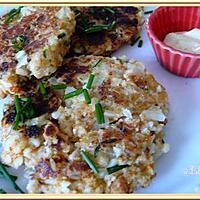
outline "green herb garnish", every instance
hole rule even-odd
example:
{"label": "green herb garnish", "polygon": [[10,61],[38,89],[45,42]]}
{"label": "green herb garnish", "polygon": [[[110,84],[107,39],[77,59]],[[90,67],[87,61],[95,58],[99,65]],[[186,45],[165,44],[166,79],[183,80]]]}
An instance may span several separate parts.
{"label": "green herb garnish", "polygon": [[113,143],[117,141],[117,139],[112,139],[108,140],[102,141],[99,145],[98,144],[94,151],[94,157],[98,156],[97,155],[97,154],[101,148],[101,145],[106,144]]}
{"label": "green herb garnish", "polygon": [[[16,96],[15,94],[14,98],[16,113],[16,114],[13,125],[13,129],[16,130],[20,122],[24,123],[23,122],[25,117],[28,119],[30,119],[34,117],[35,113],[35,111],[31,103],[31,100],[28,98],[27,97],[23,98],[20,99],[17,94]],[[21,101],[27,103],[22,104]]]}
{"label": "green herb garnish", "polygon": [[98,168],[96,166],[92,160],[91,161],[90,154],[88,152],[81,150],[80,153],[83,159],[93,171],[95,174],[98,174],[99,172]]}
{"label": "green herb garnish", "polygon": [[100,60],[99,60],[94,64],[93,68],[94,68],[98,65],[99,65],[102,60],[101,58]]}
{"label": "green herb garnish", "polygon": [[9,23],[14,17],[20,13],[22,8],[24,7],[22,6],[18,7],[20,8],[15,9],[15,8],[10,11],[6,16],[5,20],[4,21],[5,24],[9,24]]}
{"label": "green herb garnish", "polygon": [[148,10],[150,11],[145,11],[144,13],[145,15],[148,14],[152,13],[154,11],[152,10]]}
{"label": "green herb garnish", "polygon": [[143,40],[139,40],[138,45],[139,48],[141,48],[143,44]]}
{"label": "green herb garnish", "polygon": [[27,97],[23,97],[25,98],[20,98],[20,100],[26,102],[30,102],[30,99]]}
{"label": "green herb garnish", "polygon": [[107,168],[108,175],[109,174],[111,174],[116,172],[124,168],[129,167],[129,165],[115,165],[115,166]]}
{"label": "green herb garnish", "polygon": [[23,35],[19,35],[21,36],[18,36],[13,39],[12,38],[11,44],[12,42],[12,47],[18,52],[22,50],[26,44],[27,38],[27,37]]}
{"label": "green herb garnish", "polygon": [[89,94],[87,90],[88,89],[83,89],[83,93],[86,103],[89,104],[91,103],[91,99]]}
{"label": "green herb garnish", "polygon": [[138,42],[141,37],[140,35],[139,37],[138,37],[135,39],[131,41],[130,45],[133,46]]}
{"label": "green herb garnish", "polygon": [[18,126],[20,121],[21,112],[20,114],[21,110],[21,107],[20,100],[18,96],[19,95],[15,95],[14,97],[14,101],[16,110],[16,114],[13,125],[13,128],[15,131]]}
{"label": "green herb garnish", "polygon": [[103,9],[113,14],[115,14],[115,11],[110,8],[105,8]]}
{"label": "green herb garnish", "polygon": [[20,122],[20,114],[17,113],[15,117],[13,125],[13,129],[16,130]]}
{"label": "green herb garnish", "polygon": [[52,85],[51,84],[50,89],[55,90],[62,90],[67,88],[67,85],[63,84],[59,84],[57,85]]}
{"label": "green herb garnish", "polygon": [[43,50],[43,57],[46,58],[47,58],[47,50]]}
{"label": "green herb garnish", "polygon": [[80,95],[83,91],[83,89],[78,89],[74,91],[64,95],[64,98],[65,100],[75,96]]}
{"label": "green herb garnish", "polygon": [[[34,117],[35,113],[35,111],[30,101],[28,102],[25,104],[24,104],[22,109],[23,113],[22,118],[24,116],[28,119],[30,119]],[[22,120],[23,122],[23,119]]]}
{"label": "green herb garnish", "polygon": [[39,80],[38,85],[41,93],[44,97],[47,93],[46,88],[45,88],[43,83],[40,81]]}
{"label": "green herb garnish", "polygon": [[92,85],[92,84],[94,80],[95,75],[91,74],[90,73],[86,87],[87,89],[91,89]]}
{"label": "green herb garnish", "polygon": [[57,36],[59,40],[60,39],[62,38],[65,37],[66,34],[64,32],[62,33]]}
{"label": "green herb garnish", "polygon": [[6,194],[7,192],[1,188],[0,189],[0,194]]}
{"label": "green herb garnish", "polygon": [[17,180],[17,177],[10,174],[8,172],[5,166],[6,165],[3,165],[0,161],[0,172],[3,176],[3,177],[13,184],[14,188],[21,193],[24,193],[19,187],[16,183],[15,181]]}
{"label": "green herb garnish", "polygon": [[113,29],[116,24],[116,21],[111,22],[113,23],[107,24],[97,24],[93,25],[90,27],[84,30],[86,33],[90,33],[99,32],[103,30],[108,30],[109,31]]}
{"label": "green herb garnish", "polygon": [[95,110],[97,122],[98,124],[102,124],[106,122],[105,121],[103,109],[100,103],[96,103],[98,104],[95,104]]}

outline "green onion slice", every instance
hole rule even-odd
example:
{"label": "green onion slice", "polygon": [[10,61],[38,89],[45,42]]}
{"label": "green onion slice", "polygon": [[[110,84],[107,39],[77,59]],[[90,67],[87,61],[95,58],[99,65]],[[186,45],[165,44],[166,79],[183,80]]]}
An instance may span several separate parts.
{"label": "green onion slice", "polygon": [[20,100],[26,102],[30,102],[30,98],[26,97],[22,98],[20,98]]}
{"label": "green onion slice", "polygon": [[12,41],[12,46],[17,52],[22,50],[24,47],[26,43],[27,39],[27,37],[23,35],[19,35],[21,36],[18,36],[13,39],[12,39],[11,43]]}
{"label": "green onion slice", "polygon": [[145,15],[149,14],[153,12],[153,10],[148,10],[150,11],[145,11],[144,13]]}
{"label": "green onion slice", "polygon": [[57,85],[52,85],[51,84],[50,89],[55,90],[62,90],[67,88],[67,85],[63,84],[59,84]]}
{"label": "green onion slice", "polygon": [[13,125],[13,129],[16,130],[19,124],[20,120],[21,112],[20,114],[21,110],[21,107],[20,100],[17,94],[16,96],[15,94],[14,99],[16,111],[16,114]]}
{"label": "green onion slice", "polygon": [[98,60],[94,65],[93,68],[94,68],[101,63],[102,59]]}
{"label": "green onion slice", "polygon": [[21,117],[20,113],[17,113],[15,117],[13,125],[13,129],[16,130],[19,124],[20,120],[20,115]]}
{"label": "green onion slice", "polygon": [[41,93],[44,97],[47,93],[46,88],[45,88],[43,83],[42,83],[43,82],[39,81],[38,85]]}
{"label": "green onion slice", "polygon": [[43,57],[46,58],[47,58],[47,50],[45,50],[47,49],[43,50]]}
{"label": "green onion slice", "polygon": [[84,30],[86,33],[90,33],[99,32],[103,30],[108,30],[109,31],[113,29],[116,24],[116,21],[111,22],[113,23],[107,24],[96,24]]}
{"label": "green onion slice", "polygon": [[92,84],[94,80],[95,75],[91,74],[90,73],[86,87],[87,89],[91,89],[92,85]]}
{"label": "green onion slice", "polygon": [[6,16],[5,20],[4,21],[5,24],[9,24],[9,23],[14,17],[20,13],[22,8],[24,7],[22,6],[18,7],[20,8],[15,9],[15,8],[10,11]]}
{"label": "green onion slice", "polygon": [[139,37],[138,37],[132,41],[131,41],[130,45],[133,46],[138,42],[141,37],[140,35]]}
{"label": "green onion slice", "polygon": [[89,104],[91,103],[91,99],[89,94],[87,90],[88,89],[83,89],[83,93],[86,103]]}
{"label": "green onion slice", "polygon": [[124,168],[129,167],[129,165],[117,165],[107,168],[108,175],[109,174],[111,174],[116,172]]}
{"label": "green onion slice", "polygon": [[65,37],[66,34],[64,32],[62,33],[57,36],[59,40],[60,39],[62,38]]}
{"label": "green onion slice", "polygon": [[15,182],[17,179],[17,177],[10,174],[8,172],[5,167],[5,165],[3,165],[0,161],[0,172],[3,176],[3,177],[13,184],[14,188],[21,193],[24,193]]}
{"label": "green onion slice", "polygon": [[16,111],[18,114],[21,110],[21,107],[20,100],[17,94],[16,96],[15,94],[14,99],[16,110]]}
{"label": "green onion slice", "polygon": [[115,11],[110,8],[104,8],[104,9],[113,14],[115,14]]}
{"label": "green onion slice", "polygon": [[65,100],[75,96],[80,95],[83,91],[83,89],[78,89],[74,91],[64,95],[64,98]]}
{"label": "green onion slice", "polygon": [[143,40],[139,40],[138,45],[139,48],[141,48],[143,44]]}
{"label": "green onion slice", "polygon": [[105,123],[104,112],[103,114],[103,109],[100,103],[96,103],[98,104],[95,104],[95,110],[97,122],[98,124],[102,124]]}
{"label": "green onion slice", "polygon": [[83,159],[89,166],[93,171],[95,174],[98,174],[99,172],[98,168],[96,166],[92,160],[91,161],[90,156],[88,152],[81,150],[80,153]]}

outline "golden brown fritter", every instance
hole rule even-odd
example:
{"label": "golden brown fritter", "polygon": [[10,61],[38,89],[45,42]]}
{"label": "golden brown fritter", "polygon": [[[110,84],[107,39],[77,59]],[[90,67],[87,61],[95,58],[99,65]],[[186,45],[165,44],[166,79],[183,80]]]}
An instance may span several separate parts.
{"label": "golden brown fritter", "polygon": [[76,7],[71,9],[73,9],[76,15],[76,29],[75,33],[72,38],[71,49],[71,53],[80,55],[83,54],[100,55],[109,56],[123,45],[137,38],[141,30],[144,20],[141,14],[142,7]]}
{"label": "golden brown fritter", "polygon": [[[32,105],[35,110],[36,115],[29,119],[26,115],[14,131],[13,128],[13,122],[15,121],[16,109],[12,100],[4,116],[2,123],[2,161],[6,164],[17,168],[24,164],[29,172],[27,189],[29,193],[132,193],[139,187],[147,187],[155,175],[154,168],[156,158],[166,151],[168,147],[163,140],[164,135],[163,129],[167,121],[168,106],[167,101],[167,94],[164,88],[155,80],[151,74],[147,72],[143,64],[135,60],[129,60],[125,57],[113,58],[98,56],[81,56],[70,58],[65,60],[65,65],[49,77],[44,78],[40,80],[43,84],[47,91],[46,95],[42,96],[39,88],[37,79],[32,79],[33,83],[28,90],[25,86],[29,83],[24,84],[17,90],[23,107],[24,103],[22,98],[30,97]],[[87,103],[83,92],[69,98],[63,99],[70,93],[82,89],[86,90],[89,77],[92,73],[95,76],[91,87],[87,89],[91,102]],[[96,110],[96,106],[99,102],[103,110],[104,122],[99,122]],[[87,152],[91,160],[98,170],[96,171],[88,163],[83,156],[83,152]],[[52,89],[52,85],[59,85],[64,84],[68,86],[61,90]],[[49,102],[44,100],[49,98]],[[42,113],[43,108],[47,108]]]}
{"label": "golden brown fritter", "polygon": [[0,94],[11,92],[10,88],[16,85],[18,77],[17,75],[29,77],[34,76],[37,78],[41,78],[49,75],[56,71],[56,69],[62,65],[63,59],[69,49],[71,35],[74,31],[75,27],[75,17],[73,12],[67,7],[21,7],[11,10],[10,12],[0,18]]}

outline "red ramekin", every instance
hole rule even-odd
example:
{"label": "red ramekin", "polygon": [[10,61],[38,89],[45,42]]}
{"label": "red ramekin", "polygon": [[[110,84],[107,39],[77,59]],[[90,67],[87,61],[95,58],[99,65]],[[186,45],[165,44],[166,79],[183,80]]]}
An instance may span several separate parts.
{"label": "red ramekin", "polygon": [[157,58],[161,65],[171,72],[177,75],[185,77],[196,77],[200,78],[200,54],[193,54],[180,51],[170,47],[163,42],[166,35],[171,32],[188,31],[194,28],[200,28],[200,7],[169,7],[159,7],[152,13],[147,21],[147,33],[149,38],[151,42]]}

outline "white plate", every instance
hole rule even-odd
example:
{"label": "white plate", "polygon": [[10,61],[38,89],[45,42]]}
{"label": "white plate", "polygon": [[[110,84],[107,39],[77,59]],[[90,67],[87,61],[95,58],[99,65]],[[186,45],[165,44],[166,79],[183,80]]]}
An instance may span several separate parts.
{"label": "white plate", "polygon": [[[114,54],[115,56],[126,55],[130,58],[133,58],[142,61],[150,72],[154,75],[158,82],[162,83],[169,95],[170,111],[168,119],[168,124],[165,129],[166,136],[165,141],[170,144],[170,152],[164,155],[156,162],[156,171],[157,175],[150,186],[145,189],[139,189],[136,193],[195,193],[195,188],[197,188],[200,183],[200,79],[189,79],[178,77],[163,69],[157,61],[154,53],[147,37],[145,28],[142,33],[143,44],[142,48],[138,48],[137,45],[132,47],[127,45],[122,48]],[[17,170],[10,169],[13,173],[19,176],[17,183],[25,190],[26,180],[22,178],[23,174],[23,170]],[[0,179],[0,186],[7,190],[9,192],[15,192],[7,181]],[[0,15],[8,9],[8,7],[0,7]],[[146,10],[153,9],[150,7],[146,8]],[[199,187],[199,193],[200,191],[200,185]]]}

